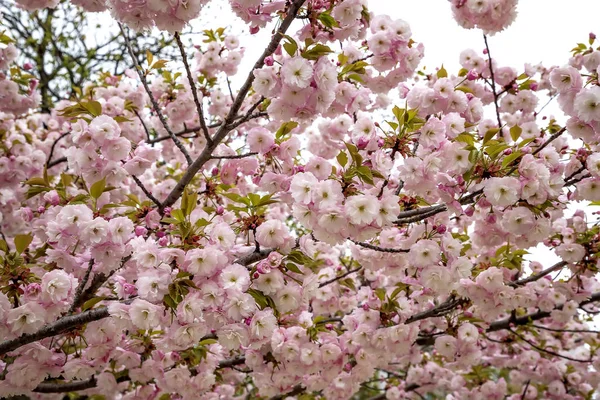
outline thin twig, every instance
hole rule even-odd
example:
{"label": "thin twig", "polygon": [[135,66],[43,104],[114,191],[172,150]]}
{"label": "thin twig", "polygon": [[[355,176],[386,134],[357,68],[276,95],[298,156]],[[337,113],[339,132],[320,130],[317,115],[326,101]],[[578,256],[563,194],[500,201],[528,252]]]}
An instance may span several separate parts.
{"label": "thin twig", "polygon": [[89,264],[88,262],[88,267],[82,280],[79,284],[77,288],[75,293],[73,302],[68,312],[68,315],[72,315],[77,307],[84,289],[89,279],[90,274],[94,264],[94,259],[90,259]]}
{"label": "thin twig", "polygon": [[153,203],[157,205],[157,206],[161,211],[163,208],[161,202],[157,199],[152,194],[139,179],[135,175],[131,175],[132,178],[138,186],[144,193]]}
{"label": "thin twig", "polygon": [[551,350],[546,349],[538,346],[534,343],[510,328],[507,328],[508,331],[515,335],[535,349],[542,352],[571,361],[583,363],[588,363],[592,362],[592,359],[584,360],[573,358],[568,356],[562,355]]}
{"label": "thin twig", "polygon": [[356,241],[352,239],[347,239],[349,240],[355,244],[368,249],[381,252],[388,253],[406,253],[410,251],[409,249],[403,249],[385,248],[367,243],[363,242]]}
{"label": "thin twig", "polygon": [[134,63],[135,68],[144,88],[148,95],[152,104],[154,110],[165,129],[175,144],[185,157],[188,165],[192,164],[192,160],[189,154],[180,140],[172,131],[160,109],[160,107],[149,86],[136,57],[130,42],[129,38],[124,29],[122,24],[119,22],[119,27],[123,36],[130,55]]}
{"label": "thin twig", "polygon": [[502,124],[499,111],[498,98],[498,93],[496,90],[494,71],[492,64],[492,59],[486,35],[484,34],[483,36],[485,44],[490,72],[491,78],[491,85],[494,97],[494,102],[496,115],[499,128],[502,128]]}
{"label": "thin twig", "polygon": [[202,104],[198,97],[197,90],[190,68],[185,50],[179,34],[177,31],[174,36],[182,56],[184,65],[194,100],[199,118],[200,125],[203,132],[204,136],[208,143],[213,143],[209,133],[204,116]]}
{"label": "thin twig", "polygon": [[289,27],[306,0],[294,0],[288,7],[287,14],[276,33],[273,36],[270,42],[249,73],[247,79],[238,92],[238,94],[221,126],[214,136],[212,144],[207,145],[199,156],[188,168],[183,176],[178,182],[163,203],[163,207],[167,207],[173,205],[180,197],[183,193],[185,189],[201,168],[211,159],[212,153],[215,149],[228,134],[232,128],[232,124],[235,120],[240,109],[255,79],[254,71],[263,67],[266,58],[274,53]]}
{"label": "thin twig", "polygon": [[337,281],[344,278],[353,273],[360,271],[362,268],[362,266],[356,268],[336,277],[319,284],[319,288],[321,288]]}
{"label": "thin twig", "polygon": [[[70,134],[70,132],[66,132],[59,136],[53,143],[50,150],[47,160],[46,166],[49,168],[55,165],[57,165],[57,163],[52,164],[52,157],[56,146],[59,141]],[[66,162],[66,157],[65,160]]]}
{"label": "thin twig", "polygon": [[561,269],[569,263],[561,261],[546,269],[537,274],[531,276],[517,281],[511,282],[508,285],[513,287],[518,286],[522,286],[528,283],[536,281],[553,272]]}
{"label": "thin twig", "polygon": [[213,156],[210,158],[215,159],[239,159],[248,157],[253,156],[259,154],[256,152],[252,152],[248,153],[235,155],[223,156]]}

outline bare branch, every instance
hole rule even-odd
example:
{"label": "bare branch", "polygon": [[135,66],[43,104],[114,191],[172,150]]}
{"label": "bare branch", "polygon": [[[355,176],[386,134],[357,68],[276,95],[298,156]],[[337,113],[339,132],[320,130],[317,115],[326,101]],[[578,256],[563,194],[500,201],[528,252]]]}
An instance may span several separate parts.
{"label": "bare branch", "polygon": [[406,253],[410,251],[409,249],[403,249],[385,248],[374,245],[368,243],[356,241],[352,239],[347,239],[355,244],[368,249],[381,252],[390,253]]}
{"label": "bare branch", "polygon": [[210,158],[215,159],[239,159],[248,157],[253,156],[259,154],[256,152],[252,152],[248,153],[235,155],[225,156],[213,156]]}
{"label": "bare branch", "polygon": [[77,391],[84,390],[96,387],[97,382],[94,376],[86,380],[80,380],[62,383],[58,382],[42,382],[32,391],[38,393],[65,393]]}
{"label": "bare branch", "polygon": [[94,264],[94,259],[90,259],[89,264],[88,262],[88,267],[82,280],[79,284],[77,288],[75,293],[73,302],[67,314],[71,316],[77,307],[84,289],[89,279],[90,274]]}
{"label": "bare branch", "polygon": [[131,175],[132,178],[138,186],[144,193],[153,203],[157,205],[158,209],[162,211],[163,208],[161,202],[157,199],[152,194],[144,185],[135,175]]}
{"label": "bare branch", "polygon": [[553,272],[561,269],[569,263],[562,261],[544,270],[539,273],[523,279],[509,283],[508,285],[513,287],[518,286],[522,286],[528,283],[536,281]]}
{"label": "bare branch", "polygon": [[488,56],[488,63],[490,71],[491,79],[491,85],[493,93],[494,99],[495,110],[497,119],[498,127],[502,129],[502,124],[499,111],[499,107],[498,102],[499,96],[496,87],[495,83],[494,70],[492,64],[492,60],[486,35],[484,34],[483,36],[485,44],[487,56]]}
{"label": "bare branch", "polygon": [[343,274],[319,284],[319,288],[321,288],[335,282],[344,278],[353,273],[360,271],[362,268],[362,266],[356,268],[352,270],[350,270]]}
{"label": "bare branch", "polygon": [[144,88],[148,95],[152,104],[154,110],[165,129],[175,144],[185,157],[188,165],[192,164],[192,160],[189,154],[180,140],[172,131],[160,109],[160,107],[151,90],[148,84],[145,76],[142,72],[142,68],[139,64],[132,47],[129,38],[124,29],[122,24],[119,22],[119,27],[123,36],[130,55],[134,63],[135,68]]}
{"label": "bare branch", "polygon": [[184,47],[178,32],[176,32],[174,36],[182,56],[184,65],[196,107],[199,118],[200,125],[207,143],[211,143],[212,142],[204,116],[202,104],[198,97],[197,90],[189,65]]}
{"label": "bare branch", "polygon": [[84,324],[103,319],[109,316],[108,307],[99,307],[99,308],[87,311],[74,315],[65,316],[51,323],[46,325],[36,332],[31,334],[26,334],[14,339],[4,341],[0,343],[0,356],[15,350],[22,346],[50,337],[55,336],[66,331],[79,327]]}
{"label": "bare branch", "polygon": [[[64,133],[55,140],[52,145],[49,153],[46,165],[47,168],[51,168],[53,166],[58,164],[56,163],[52,163],[52,157],[56,146],[59,141],[64,138],[70,134],[70,132],[65,132],[67,133]],[[66,157],[65,160],[66,162]]]}

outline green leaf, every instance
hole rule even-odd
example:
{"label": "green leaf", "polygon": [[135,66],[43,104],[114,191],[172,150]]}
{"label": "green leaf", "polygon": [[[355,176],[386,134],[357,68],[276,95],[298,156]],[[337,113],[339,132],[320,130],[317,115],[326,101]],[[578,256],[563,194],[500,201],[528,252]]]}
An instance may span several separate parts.
{"label": "green leaf", "polygon": [[300,270],[296,264],[292,263],[286,263],[285,266],[288,270],[295,273],[302,274],[302,271]]}
{"label": "green leaf", "polygon": [[48,182],[43,178],[39,177],[35,177],[25,181],[25,184],[29,185],[42,186],[48,186]]}
{"label": "green leaf", "polygon": [[182,210],[180,209],[176,209],[171,211],[171,216],[181,223],[185,221],[185,216]]}
{"label": "green leaf", "polygon": [[92,198],[97,199],[101,196],[104,191],[106,187],[106,181],[104,177],[103,179],[93,184],[90,188],[89,192]]}
{"label": "green leaf", "polygon": [[146,57],[148,65],[152,65],[153,57],[152,53],[148,50],[146,50]]}
{"label": "green leaf", "polygon": [[98,101],[92,100],[93,101],[86,102],[82,102],[80,103],[83,108],[91,115],[95,117],[100,116],[102,113],[102,107],[100,103]]}
{"label": "green leaf", "polygon": [[0,251],[5,252],[3,253],[8,253],[9,249],[9,248],[5,240],[1,239],[0,240]]}
{"label": "green leaf", "polygon": [[85,302],[84,303],[82,306],[82,311],[85,311],[90,309],[94,307],[96,304],[105,299],[106,298],[101,296],[99,297],[95,297]]}
{"label": "green leaf", "polygon": [[288,35],[283,35],[286,40],[286,41],[283,45],[283,47],[288,54],[292,57],[294,57],[298,49],[298,45],[296,41],[291,37]]}
{"label": "green leaf", "polygon": [[347,164],[348,158],[348,157],[345,151],[340,151],[336,158],[338,162],[342,168]]}
{"label": "green leaf", "polygon": [[357,168],[357,173],[359,178],[364,182],[368,184],[373,185],[374,184],[372,171],[367,167],[365,166],[360,166],[358,167]]}
{"label": "green leaf", "polygon": [[485,133],[483,141],[483,144],[485,144],[495,136],[500,130],[499,128],[493,128],[491,129],[490,129]]}
{"label": "green leaf", "polygon": [[282,124],[278,130],[275,135],[277,140],[281,140],[283,138],[294,129],[298,126],[298,123],[294,121],[290,121]]}
{"label": "green leaf", "polygon": [[522,151],[518,150],[519,151],[515,151],[509,155],[503,158],[502,165],[503,168],[511,164],[523,155]]}
{"label": "green leaf", "polygon": [[321,44],[317,44],[312,47],[302,52],[301,56],[306,59],[313,60],[317,60],[321,57],[331,53],[333,52],[331,48],[327,46]]}
{"label": "green leaf", "polygon": [[446,70],[443,65],[442,65],[440,69],[438,70],[436,75],[437,75],[438,78],[447,78],[448,76],[448,74]]}
{"label": "green leaf", "polygon": [[168,60],[161,59],[161,60],[156,61],[152,66],[151,68],[154,69],[160,69],[165,67],[168,62]]}
{"label": "green leaf", "polygon": [[17,253],[20,254],[26,249],[27,249],[34,237],[30,234],[20,234],[15,236],[14,241],[15,248]]}
{"label": "green leaf", "polygon": [[514,141],[516,142],[519,138],[522,132],[522,128],[520,128],[517,124],[510,129],[510,135],[513,140]]}
{"label": "green leaf", "polygon": [[324,13],[319,14],[317,18],[324,26],[330,29],[332,29],[335,27],[339,27],[339,23],[327,12],[322,12]]}

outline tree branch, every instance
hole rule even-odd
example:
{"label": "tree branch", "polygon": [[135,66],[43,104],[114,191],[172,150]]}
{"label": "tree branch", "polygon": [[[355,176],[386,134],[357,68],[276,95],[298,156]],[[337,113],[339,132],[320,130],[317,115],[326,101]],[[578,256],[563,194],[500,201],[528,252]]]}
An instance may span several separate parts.
{"label": "tree branch", "polygon": [[188,165],[192,164],[192,159],[182,143],[177,136],[173,133],[160,109],[160,107],[156,99],[155,99],[139,64],[132,47],[128,36],[125,31],[122,24],[119,22],[118,24],[125,41],[127,48],[134,63],[135,68],[144,88],[148,95],[152,104],[154,110],[165,129],[175,144],[185,157]]}
{"label": "tree branch", "polygon": [[202,104],[198,97],[197,90],[189,65],[184,47],[178,32],[176,32],[174,36],[178,46],[183,59],[183,63],[187,74],[188,79],[199,118],[200,125],[203,132],[205,138],[209,144],[212,142],[204,117],[203,108]]}
{"label": "tree branch", "polygon": [[254,70],[262,68],[266,58],[274,53],[288,28],[291,24],[305,0],[294,0],[289,6],[286,17],[281,24],[279,29],[273,36],[270,42],[248,75],[247,79],[240,89],[236,98],[227,116],[217,132],[212,139],[212,143],[207,144],[207,145],[199,156],[188,168],[184,175],[171,192],[163,203],[163,207],[167,207],[173,205],[183,193],[186,187],[191,181],[197,173],[211,157],[213,151],[227,135],[231,129],[230,125],[233,123],[242,104],[255,78],[253,74]]}

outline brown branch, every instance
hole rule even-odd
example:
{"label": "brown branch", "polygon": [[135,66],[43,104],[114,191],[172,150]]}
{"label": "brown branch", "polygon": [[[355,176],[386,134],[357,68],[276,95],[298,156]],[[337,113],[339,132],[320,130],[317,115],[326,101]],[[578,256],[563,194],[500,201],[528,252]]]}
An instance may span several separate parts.
{"label": "brown branch", "polygon": [[562,135],[566,130],[566,127],[563,127],[557,132],[550,136],[551,137],[547,140],[539,147],[534,151],[530,154],[534,155],[538,154],[540,152],[547,146],[552,142]]}
{"label": "brown branch", "polygon": [[197,90],[189,65],[184,47],[178,32],[176,32],[174,36],[178,46],[183,59],[183,62],[186,72],[194,100],[199,118],[200,125],[203,132],[205,138],[209,144],[212,142],[204,116],[202,103],[200,101],[198,97]]}
{"label": "brown branch", "polygon": [[319,284],[319,288],[321,288],[337,281],[344,278],[353,273],[357,272],[362,269],[362,266],[356,268],[352,270],[350,270],[343,274]]}
{"label": "brown branch", "polygon": [[446,301],[435,307],[429,310],[424,311],[416,314],[408,318],[404,323],[409,324],[424,319],[442,316],[447,314],[450,312],[464,300],[451,297],[446,300]]}
{"label": "brown branch", "polygon": [[256,251],[249,254],[245,256],[239,258],[234,261],[234,263],[241,264],[239,265],[247,266],[255,262],[260,261],[268,257],[268,255],[275,249],[264,249],[257,252]]}
{"label": "brown branch", "polygon": [[139,64],[132,47],[129,38],[124,29],[122,24],[119,22],[118,24],[125,41],[126,46],[133,61],[135,68],[144,88],[148,95],[152,104],[154,110],[165,129],[175,144],[185,157],[188,165],[192,164],[192,159],[182,143],[177,136],[173,133],[160,109],[160,107],[151,90],[148,84],[145,76],[142,72],[142,68]]}
{"label": "brown branch", "polygon": [[544,352],[551,355],[571,361],[582,363],[591,363],[593,358],[586,360],[576,359],[568,356],[562,355],[558,353],[539,346],[534,343],[510,328],[507,328],[507,330],[535,349],[541,352]]}
{"label": "brown branch", "polygon": [[65,393],[77,391],[84,390],[96,387],[97,382],[94,376],[86,380],[80,380],[62,383],[58,382],[42,382],[32,391],[38,393]]}
{"label": "brown branch", "polygon": [[498,99],[499,97],[496,87],[495,83],[494,70],[492,64],[492,59],[486,35],[484,34],[483,36],[485,44],[487,54],[488,58],[488,63],[490,71],[491,79],[491,85],[493,93],[494,99],[495,110],[497,119],[498,126],[501,130],[502,124],[499,111]]}
{"label": "brown branch", "polygon": [[84,289],[89,279],[90,274],[94,264],[94,259],[90,259],[89,264],[88,262],[88,267],[82,280],[78,286],[75,293],[73,302],[68,312],[68,315],[72,315],[77,307],[81,297]]}
{"label": "brown branch", "polygon": [[138,186],[149,199],[158,207],[161,212],[163,208],[161,202],[157,199],[152,194],[139,179],[135,175],[131,175],[132,178]]}
{"label": "brown branch", "polygon": [[56,159],[47,163],[47,168],[51,168],[57,165],[68,161],[66,157],[63,157]]}
{"label": "brown branch", "polygon": [[[67,133],[64,133],[55,140],[52,145],[47,159],[46,166],[47,168],[51,168],[53,166],[58,164],[51,161],[56,146],[59,141],[70,134],[70,132],[65,132]],[[66,162],[66,157],[65,160]]]}
{"label": "brown branch", "polygon": [[352,239],[347,239],[355,244],[368,249],[381,252],[390,253],[406,253],[410,251],[409,249],[403,249],[385,248],[367,243],[363,242],[356,241]]}
{"label": "brown branch", "polygon": [[255,78],[253,71],[263,67],[266,58],[274,53],[288,28],[291,24],[305,0],[294,0],[289,6],[286,17],[281,24],[278,30],[273,36],[270,42],[248,75],[247,79],[240,89],[236,98],[232,105],[228,114],[219,129],[214,136],[212,142],[207,145],[199,156],[188,168],[184,175],[176,185],[163,203],[163,207],[171,206],[178,200],[187,186],[205,163],[209,161],[214,150],[228,134],[240,108]]}
{"label": "brown branch", "polygon": [[15,350],[22,346],[50,337],[55,336],[66,331],[79,327],[84,324],[103,319],[109,316],[108,307],[101,307],[96,309],[90,310],[74,315],[66,316],[46,325],[34,333],[21,335],[20,337],[13,339],[4,341],[0,343],[0,356]]}
{"label": "brown branch", "polygon": [[259,154],[256,152],[250,152],[248,153],[235,155],[223,156],[213,156],[210,158],[215,159],[239,159],[248,157],[253,156]]}
{"label": "brown branch", "polygon": [[539,273],[526,278],[509,283],[508,285],[513,287],[518,286],[522,286],[528,283],[536,281],[553,272],[561,269],[569,263],[562,261],[544,270]]}

